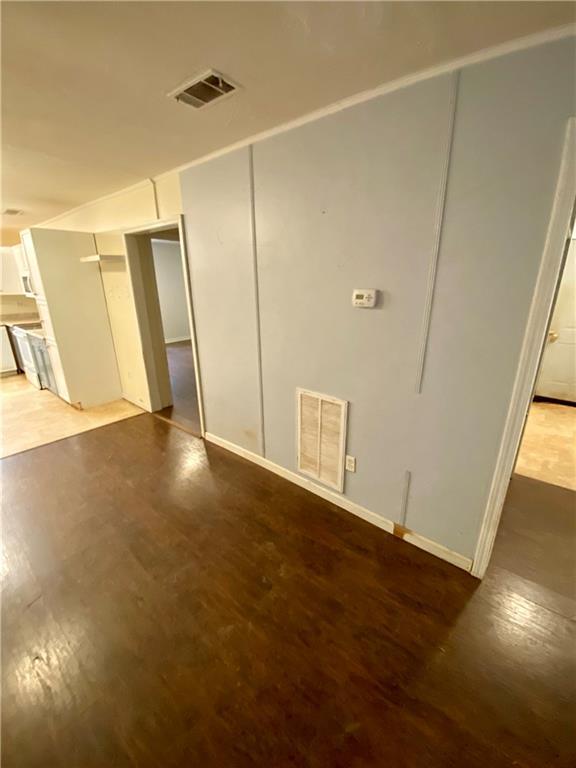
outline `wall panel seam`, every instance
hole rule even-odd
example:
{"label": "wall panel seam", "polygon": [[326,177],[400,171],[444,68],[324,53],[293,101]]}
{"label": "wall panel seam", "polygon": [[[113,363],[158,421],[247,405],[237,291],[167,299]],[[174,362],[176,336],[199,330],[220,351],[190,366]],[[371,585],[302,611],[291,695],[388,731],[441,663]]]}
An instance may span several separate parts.
{"label": "wall panel seam", "polygon": [[261,322],[259,287],[257,241],[256,218],[254,173],[253,146],[249,145],[249,171],[250,193],[250,212],[252,247],[254,291],[256,320],[256,338],[258,373],[258,390],[260,421],[260,437],[262,456],[266,457],[266,452],[264,420],[263,380],[262,361]]}
{"label": "wall panel seam", "polygon": [[449,117],[444,163],[438,193],[434,234],[434,241],[429,268],[418,359],[415,391],[418,395],[422,393],[423,381],[429,342],[432,312],[436,288],[438,268],[446,206],[447,191],[455,128],[456,114],[460,72],[454,72],[451,77],[451,87]]}

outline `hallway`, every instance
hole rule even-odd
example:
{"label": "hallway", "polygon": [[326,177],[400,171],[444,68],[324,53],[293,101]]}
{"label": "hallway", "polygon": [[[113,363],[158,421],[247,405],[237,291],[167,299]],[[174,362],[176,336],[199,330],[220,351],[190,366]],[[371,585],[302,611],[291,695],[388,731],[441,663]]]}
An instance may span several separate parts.
{"label": "hallway", "polygon": [[576,491],[576,407],[572,405],[536,401],[531,404],[515,470],[516,474],[532,478],[547,483]]}
{"label": "hallway", "polygon": [[163,409],[157,413],[197,436],[201,434],[198,403],[194,370],[194,363],[191,342],[187,341],[168,343],[166,349],[173,401],[173,405]]}
{"label": "hallway", "polygon": [[[343,768],[387,765],[402,768],[478,768],[568,766],[574,761],[574,629],[568,602],[549,606],[534,590],[528,574],[494,563],[483,582],[343,511],[296,486],[224,450],[198,440],[147,414],[2,460],[4,488],[3,703],[3,768],[185,768],[260,767]],[[500,534],[512,549],[520,547],[514,509],[525,496],[510,497]]]}

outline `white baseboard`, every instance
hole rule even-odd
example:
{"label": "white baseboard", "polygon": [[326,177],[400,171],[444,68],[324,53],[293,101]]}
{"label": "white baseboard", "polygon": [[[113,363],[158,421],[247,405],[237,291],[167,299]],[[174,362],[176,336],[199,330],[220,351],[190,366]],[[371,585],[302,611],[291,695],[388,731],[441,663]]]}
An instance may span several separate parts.
{"label": "white baseboard", "polygon": [[[395,523],[353,502],[341,494],[320,486],[310,480],[244,448],[206,431],[205,439],[250,461],[307,490],[345,510],[384,530],[394,535]],[[472,566],[472,560],[412,531],[405,531],[401,537],[405,541],[438,557],[466,571],[470,571]]]}
{"label": "white baseboard", "polygon": [[187,336],[183,336],[168,338],[165,339],[165,344],[169,344],[174,343],[185,341],[191,341],[191,337],[192,336],[188,335]]}
{"label": "white baseboard", "polygon": [[449,549],[438,543],[412,531],[404,533],[403,540],[416,546],[421,549],[466,571],[470,572],[472,568],[473,560],[459,553]]}

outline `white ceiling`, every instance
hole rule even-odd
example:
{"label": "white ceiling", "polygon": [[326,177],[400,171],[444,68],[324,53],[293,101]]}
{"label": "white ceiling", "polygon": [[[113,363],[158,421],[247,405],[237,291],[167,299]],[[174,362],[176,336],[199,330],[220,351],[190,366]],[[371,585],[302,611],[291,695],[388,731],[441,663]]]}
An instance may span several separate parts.
{"label": "white ceiling", "polygon": [[[367,2],[3,2],[2,7],[2,208],[23,208],[23,215],[3,218],[3,228],[20,229],[169,169],[351,95],[405,75],[506,41],[575,21],[573,3],[525,2]],[[243,86],[235,95],[200,112],[168,99],[165,94],[186,79],[213,66]]]}

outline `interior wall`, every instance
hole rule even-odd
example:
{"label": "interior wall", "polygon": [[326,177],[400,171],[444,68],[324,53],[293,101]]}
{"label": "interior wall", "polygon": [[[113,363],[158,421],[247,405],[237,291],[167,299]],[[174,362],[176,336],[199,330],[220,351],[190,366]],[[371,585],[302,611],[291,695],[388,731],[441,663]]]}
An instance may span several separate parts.
{"label": "interior wall", "polygon": [[152,238],[151,242],[156,276],[165,343],[188,340],[191,338],[188,316],[180,245],[177,241],[170,242]]}
{"label": "interior wall", "polygon": [[[295,389],[301,387],[350,401],[347,451],[357,458],[357,472],[346,476],[346,495],[363,506],[392,520],[399,520],[406,470],[411,464],[411,447],[415,437],[415,381],[429,266],[433,254],[451,120],[452,76],[444,76],[404,89],[254,145],[254,183],[261,324],[266,456],[277,464],[296,471]],[[380,303],[374,310],[354,309],[350,299],[355,288],[378,288]]]}
{"label": "interior wall", "polygon": [[260,406],[258,332],[251,209],[250,148],[245,148],[201,165],[185,170],[181,175],[183,208],[187,213],[186,232],[197,340],[204,409],[205,424],[208,431],[254,452],[261,453],[263,449],[261,437],[262,427]]}
{"label": "interior wall", "polygon": [[[264,428],[266,457],[295,471],[295,386],[311,388],[350,400],[348,452],[358,457],[356,474],[347,474],[344,496],[468,558],[473,555],[494,469],[551,211],[567,118],[574,113],[574,39],[569,39],[470,67],[460,73],[444,215],[438,219],[450,118],[449,77],[428,80],[254,145],[252,178],[249,150],[242,150],[184,171],[181,177],[208,431],[254,451],[242,430]],[[439,224],[440,244],[422,392],[415,392],[427,293]],[[373,287],[382,291],[382,303],[374,310],[353,310],[350,301],[352,289]],[[412,475],[405,511],[402,492],[407,470]],[[263,424],[257,411],[262,381]]]}
{"label": "interior wall", "polygon": [[408,526],[457,550],[473,553],[486,506],[512,392],[553,203],[568,118],[575,114],[575,42],[573,38],[469,67],[461,72],[455,129],[428,354],[421,404],[419,432],[427,439],[415,446],[419,469],[411,489]]}
{"label": "interior wall", "polygon": [[150,404],[146,374],[133,297],[126,261],[123,237],[118,233],[101,233],[95,235],[98,253],[114,258],[104,258],[100,263],[101,274],[121,383],[122,397],[145,409],[150,409]]}
{"label": "interior wall", "polygon": [[173,218],[181,213],[181,203],[179,177],[177,171],[161,175],[157,180],[147,180],[127,189],[122,190],[115,194],[94,201],[42,223],[42,227],[103,233],[134,228],[151,224],[158,220]]}

